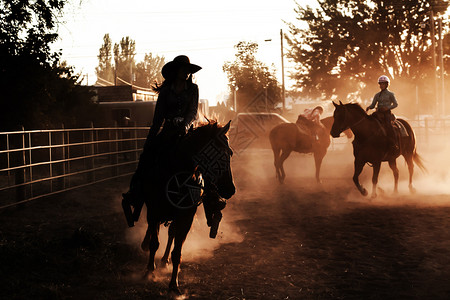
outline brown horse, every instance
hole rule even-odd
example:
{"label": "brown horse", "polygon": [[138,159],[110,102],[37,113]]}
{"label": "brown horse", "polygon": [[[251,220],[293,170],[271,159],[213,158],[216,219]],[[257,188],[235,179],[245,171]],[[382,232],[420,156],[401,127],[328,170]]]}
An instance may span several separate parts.
{"label": "brown horse", "polygon": [[[308,122],[312,124],[312,121],[306,120],[303,116],[299,115],[296,123],[284,123],[276,126],[269,132],[269,138],[274,155],[274,164],[276,172],[276,177],[280,183],[283,183],[285,178],[285,173],[283,165],[284,162],[289,156],[292,151],[303,153],[313,153],[314,157],[316,170],[315,175],[316,179],[320,184],[320,172],[321,164],[331,140],[330,137],[330,132],[333,121],[333,117],[328,117],[321,120],[321,126],[314,124],[317,138],[313,135],[308,127]],[[348,138],[352,138],[352,132],[349,130],[345,132]]]}
{"label": "brown horse", "polygon": [[396,135],[399,148],[398,152],[390,149],[387,136],[383,127],[374,115],[369,115],[363,110],[359,104],[352,103],[346,104],[337,104],[333,102],[335,107],[334,116],[334,122],[331,131],[332,137],[338,137],[342,131],[350,128],[356,137],[353,142],[354,162],[354,170],[353,181],[360,192],[364,196],[368,194],[367,190],[360,184],[358,178],[365,164],[369,163],[373,166],[372,187],[372,197],[376,197],[376,188],[380,169],[382,161],[387,161],[394,174],[394,192],[398,193],[398,182],[399,172],[396,163],[396,159],[400,154],[404,157],[409,169],[409,188],[411,192],[416,192],[412,184],[412,180],[414,169],[414,162],[423,170],[425,170],[422,160],[416,151],[416,142],[414,132],[409,124],[405,120],[397,119],[403,125],[407,132],[407,136],[402,136],[398,131]]}
{"label": "brown horse", "polygon": [[170,222],[170,234],[174,240],[174,246],[171,256],[173,268],[171,279],[169,286],[170,290],[181,295],[178,285],[178,274],[181,261],[181,249],[192,224],[194,216],[201,199],[194,196],[201,194],[200,187],[194,179],[200,173],[208,192],[214,192],[219,197],[228,199],[234,195],[235,191],[230,164],[231,152],[226,134],[230,126],[230,122],[222,128],[214,122],[196,128],[191,131],[180,141],[174,153],[167,153],[159,159],[158,178],[149,178],[145,188],[148,228],[142,245],[142,249],[150,251],[146,275],[155,270],[155,255],[160,243],[158,239],[160,224]]}

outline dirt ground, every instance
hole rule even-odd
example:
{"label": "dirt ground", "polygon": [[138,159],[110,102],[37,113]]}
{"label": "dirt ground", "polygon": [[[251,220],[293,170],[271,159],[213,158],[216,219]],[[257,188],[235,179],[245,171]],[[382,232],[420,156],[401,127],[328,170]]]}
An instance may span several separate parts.
{"label": "dirt ground", "polygon": [[[210,240],[202,207],[200,207],[184,248],[180,277],[181,299],[450,299],[450,192],[447,162],[428,160],[429,173],[415,172],[417,194],[410,194],[407,188],[407,171],[402,158],[398,160],[401,174],[399,195],[392,195],[393,179],[388,167],[383,164],[377,199],[372,199],[359,195],[351,180],[353,168],[351,150],[329,153],[323,162],[322,185],[315,184],[313,156],[294,154],[286,161],[287,180],[283,186],[275,181],[271,152],[250,150],[233,157],[233,171],[237,188],[237,194],[228,202],[217,238]],[[135,228],[128,228],[120,208],[120,194],[126,190],[129,177],[68,192],[0,211],[0,299],[165,299],[173,297],[167,291],[171,268],[159,268],[151,279],[143,279],[147,256],[139,248],[146,222],[142,219]],[[361,177],[363,183],[370,189],[370,168],[366,167]],[[159,258],[164,250],[167,230],[162,226]],[[432,158],[446,155],[444,149]]]}

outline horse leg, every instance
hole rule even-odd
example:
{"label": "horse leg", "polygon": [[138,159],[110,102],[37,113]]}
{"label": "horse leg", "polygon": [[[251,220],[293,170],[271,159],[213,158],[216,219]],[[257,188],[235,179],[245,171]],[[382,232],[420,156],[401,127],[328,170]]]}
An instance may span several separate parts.
{"label": "horse leg", "polygon": [[285,177],[285,173],[283,163],[284,165],[284,162],[289,156],[292,151],[293,150],[283,150],[281,155],[279,158],[279,169],[281,173],[279,180],[281,184],[282,182],[283,184]]}
{"label": "horse leg", "polygon": [[414,163],[412,155],[405,155],[404,157],[406,161],[408,167],[409,175],[409,187],[410,193],[415,193],[416,191],[412,184],[412,182],[414,171]]}
{"label": "horse leg", "polygon": [[181,261],[181,250],[188,233],[192,225],[194,214],[190,215],[187,215],[181,218],[179,218],[174,221],[175,225],[175,229],[174,246],[173,250],[171,254],[173,268],[172,273],[171,280],[169,284],[169,289],[179,295],[181,295],[178,285],[178,278],[179,268]]}
{"label": "horse leg", "polygon": [[174,239],[175,233],[175,228],[172,222],[169,226],[168,231],[168,238],[166,248],[163,256],[161,259],[162,264],[166,266],[169,264],[169,256],[172,244]]}
{"label": "horse leg", "polygon": [[389,166],[393,172],[394,178],[394,193],[397,194],[398,192],[398,185],[399,171],[396,164],[396,159],[393,159],[389,161]]}
{"label": "horse leg", "polygon": [[281,176],[281,175],[278,162],[279,160],[281,149],[277,148],[273,148],[274,158],[274,165],[276,173],[276,177],[279,181]]}
{"label": "horse leg", "polygon": [[378,181],[378,178],[380,170],[381,165],[381,161],[379,162],[373,163],[373,168],[372,185],[372,193],[371,197],[374,198],[378,197],[377,196],[376,190]]}
{"label": "horse leg", "polygon": [[[148,263],[147,267],[147,271],[146,275],[147,275],[155,270],[156,266],[155,265],[155,254],[159,247],[159,241],[158,237],[160,224],[156,222],[150,222],[147,229],[146,238],[148,233],[150,238],[148,243],[149,249],[150,250]],[[145,242],[145,238],[144,240],[143,244]]]}
{"label": "horse leg", "polygon": [[357,188],[363,196],[367,196],[368,192],[367,191],[359,182],[359,175],[360,175],[362,171],[364,166],[364,162],[360,160],[355,159],[354,164],[354,170],[353,181],[355,184]]}
{"label": "horse leg", "polygon": [[317,183],[321,184],[320,176],[320,172],[321,164],[325,155],[325,153],[319,152],[314,152],[315,166],[316,170],[315,174]]}

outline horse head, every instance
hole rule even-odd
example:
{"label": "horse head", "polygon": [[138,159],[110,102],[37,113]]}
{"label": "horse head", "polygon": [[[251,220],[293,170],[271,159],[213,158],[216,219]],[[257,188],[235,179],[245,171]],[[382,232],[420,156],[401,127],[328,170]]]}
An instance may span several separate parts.
{"label": "horse head", "polygon": [[209,186],[214,188],[220,197],[227,199],[231,198],[235,192],[235,187],[231,170],[231,165],[230,161],[233,153],[229,145],[228,140],[227,133],[230,127],[231,120],[224,126],[217,125],[217,122],[209,122],[202,126],[200,126],[192,133],[197,135],[196,144],[197,148],[192,158],[195,165],[205,181],[205,186]]}
{"label": "horse head", "polygon": [[351,129],[357,125],[362,121],[368,117],[367,113],[364,110],[359,104],[355,103],[350,103],[344,104],[339,100],[339,104],[333,103],[335,110],[333,115],[334,119],[333,125],[331,129],[330,133],[334,138],[339,137],[342,132],[350,128]]}
{"label": "horse head", "polygon": [[335,138],[339,137],[341,133],[349,127],[346,123],[346,115],[347,113],[345,105],[340,101],[339,100],[339,104],[336,104],[333,100],[333,105],[335,106],[335,110],[333,114],[334,121],[330,131],[330,135],[334,138]]}

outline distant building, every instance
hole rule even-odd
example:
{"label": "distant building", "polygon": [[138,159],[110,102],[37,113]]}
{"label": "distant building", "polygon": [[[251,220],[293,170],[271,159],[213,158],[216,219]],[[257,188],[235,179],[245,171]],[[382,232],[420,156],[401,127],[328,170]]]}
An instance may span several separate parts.
{"label": "distant building", "polygon": [[93,86],[93,88],[96,92],[97,96],[97,102],[110,102],[133,101],[157,101],[157,95],[154,91],[139,89],[137,87],[128,85],[121,85],[119,86]]}
{"label": "distant building", "polygon": [[[94,124],[97,126],[148,126],[152,125],[154,111],[158,95],[154,91],[139,89],[135,86],[123,85],[121,86],[93,86],[96,96],[96,101],[99,105],[99,111],[100,115]],[[209,105],[207,99],[200,99],[198,111],[205,116],[209,116]]]}

